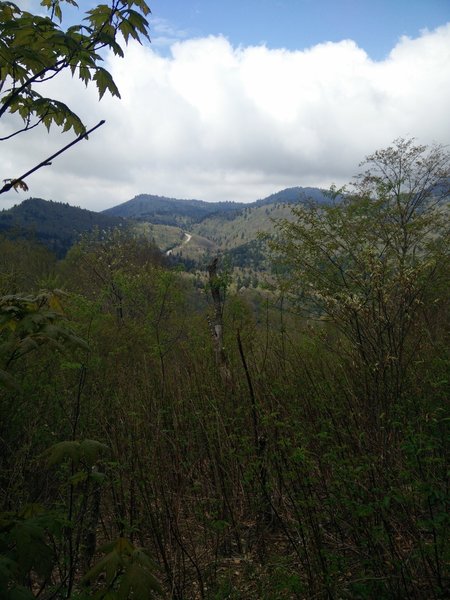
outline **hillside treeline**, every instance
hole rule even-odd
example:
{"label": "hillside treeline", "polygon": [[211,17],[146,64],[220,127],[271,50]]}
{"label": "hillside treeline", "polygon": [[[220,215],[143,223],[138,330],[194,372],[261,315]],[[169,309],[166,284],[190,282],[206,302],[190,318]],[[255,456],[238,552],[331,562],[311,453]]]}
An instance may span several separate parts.
{"label": "hillside treeline", "polygon": [[[368,170],[345,200],[328,206],[298,207],[297,220],[278,223],[278,235],[270,239],[272,260],[281,264],[277,292],[230,294],[228,276],[219,269],[203,288],[191,276],[168,266],[155,245],[120,231],[97,232],[74,245],[62,262],[32,242],[1,239],[0,360],[0,587],[4,598],[169,598],[180,599],[444,598],[449,592],[448,439],[448,277],[446,192],[436,184],[448,182],[448,159],[441,149],[428,150],[400,140],[396,146],[369,157]],[[217,352],[214,325],[221,318],[224,346]]]}

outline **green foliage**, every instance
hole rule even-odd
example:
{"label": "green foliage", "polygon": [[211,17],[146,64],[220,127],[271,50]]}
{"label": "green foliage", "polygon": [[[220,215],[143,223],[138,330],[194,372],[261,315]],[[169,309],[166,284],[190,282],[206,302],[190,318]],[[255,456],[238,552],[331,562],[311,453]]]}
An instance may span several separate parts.
{"label": "green foliage", "polygon": [[81,441],[65,441],[57,443],[47,450],[44,456],[49,465],[53,465],[58,464],[66,460],[70,459],[76,467],[81,463],[84,468],[92,467],[96,463],[100,456],[108,450],[108,446],[95,440],[85,440]]}
{"label": "green foliage", "polygon": [[27,599],[35,597],[27,584],[32,574],[39,581],[44,581],[51,575],[54,565],[55,553],[48,536],[60,535],[62,528],[62,519],[56,514],[47,512],[42,506],[34,504],[25,506],[19,513],[0,513],[0,590],[2,598],[13,600],[20,598]]}
{"label": "green foliage", "polygon": [[[51,160],[85,137],[105,121],[88,130],[73,109],[57,99],[48,97],[39,92],[43,83],[52,79],[64,71],[68,71],[87,85],[94,81],[100,100],[106,92],[120,98],[120,93],[111,75],[101,64],[103,51],[109,49],[116,55],[123,56],[123,50],[117,40],[120,33],[127,44],[130,37],[139,42],[148,36],[148,23],[145,17],[151,11],[144,0],[111,0],[109,4],[101,4],[87,12],[82,24],[73,25],[64,30],[61,26],[63,0],[41,0],[41,5],[48,15],[33,14],[8,1],[0,1],[0,118],[9,113],[18,117],[19,123],[14,131],[0,140],[4,141],[41,125],[49,130],[52,125],[62,128],[63,133],[72,130],[78,136],[73,142],[17,178],[4,178],[4,185],[0,189],[0,194],[10,190],[29,189],[24,179],[37,170],[51,164]],[[74,0],[66,0],[69,4],[79,7]]]}
{"label": "green foliage", "polygon": [[141,600],[158,596],[162,593],[161,587],[154,575],[155,565],[146,552],[141,548],[135,547],[128,539],[120,538],[119,539],[102,547],[100,551],[105,555],[84,575],[84,581],[89,582],[96,579],[101,575],[106,574],[103,588],[95,593],[94,597],[100,599],[108,598],[120,600],[126,600],[131,597]]}
{"label": "green foliage", "polygon": [[0,365],[0,383],[11,386],[15,384],[14,378],[7,371],[18,360],[29,353],[38,350],[41,345],[48,344],[63,352],[67,346],[77,347],[87,349],[86,343],[68,328],[61,324],[64,319],[61,301],[62,293],[54,290],[54,292],[42,292],[33,296],[8,295],[0,297]]}
{"label": "green foliage", "polygon": [[252,268],[261,272],[267,268],[268,260],[263,241],[258,239],[247,243],[244,243],[226,252],[226,256],[231,266],[243,268]]}
{"label": "green foliage", "polygon": [[[12,312],[6,312],[1,338],[3,344],[40,332],[33,313],[54,311],[56,325],[89,342],[88,349],[59,340],[65,352],[48,340],[11,363],[7,371],[22,383],[19,390],[2,389],[0,396],[0,585],[6,598],[147,598],[161,591],[174,598],[269,600],[273,598],[441,598],[448,597],[449,503],[448,324],[448,270],[444,200],[434,203],[443,187],[435,188],[413,212],[415,192],[408,199],[405,187],[397,196],[371,177],[357,193],[316,210],[301,209],[302,219],[286,228],[285,267],[280,283],[288,290],[234,292],[227,274],[211,283],[224,302],[222,323],[230,376],[225,380],[217,370],[204,290],[189,273],[171,269],[152,243],[128,232],[97,231],[72,248],[56,272],[67,293],[58,299],[63,308],[32,305],[40,295],[32,290],[11,302]],[[376,153],[377,165],[410,156],[425,166],[430,155],[402,142],[395,152]],[[316,321],[299,315],[298,308],[315,313]],[[32,559],[27,544],[41,554],[43,561]],[[3,246],[12,257],[23,247]],[[20,515],[17,506],[36,506]],[[408,222],[401,222],[407,205]],[[413,180],[410,170],[403,186]]]}
{"label": "green foliage", "polygon": [[56,258],[49,250],[35,241],[23,239],[17,240],[8,239],[8,237],[0,235],[0,295],[36,292],[43,288],[59,287],[51,284],[55,275]]}
{"label": "green foliage", "polygon": [[[440,147],[415,146],[412,140],[397,140],[393,147],[376,152],[364,162],[369,168],[358,177],[352,193],[330,206],[297,207],[292,210],[297,219],[293,222],[285,220],[278,222],[279,236],[270,244],[289,268],[286,288],[296,295],[302,309],[333,322],[349,342],[347,350],[359,356],[369,381],[366,393],[383,402],[402,393],[407,365],[411,364],[417,341],[421,335],[416,326],[431,279],[435,279],[448,258],[448,211],[444,204],[449,198],[450,160],[448,153]],[[343,192],[334,190],[334,194],[340,197]]]}
{"label": "green foliage", "polygon": [[[117,32],[121,33],[127,43],[130,37],[138,41],[148,37],[148,24],[145,17],[150,11],[144,0],[127,1],[113,0],[109,5],[102,4],[86,12],[85,24],[70,26],[67,30],[61,29],[62,14],[61,1],[43,0],[40,4],[50,13],[45,16],[35,15],[21,9],[11,2],[0,2],[0,70],[7,87],[2,88],[0,117],[7,112],[18,114],[24,123],[23,131],[42,123],[48,130],[52,124],[62,127],[63,131],[73,130],[78,135],[85,133],[85,127],[75,112],[62,102],[42,95],[38,92],[39,84],[68,69],[87,85],[91,81],[95,81],[100,99],[107,90],[111,95],[121,97],[109,72],[100,65],[102,59],[100,51],[105,48],[111,49],[116,55],[123,56],[123,50],[117,40]],[[76,2],[68,2],[76,6]]]}

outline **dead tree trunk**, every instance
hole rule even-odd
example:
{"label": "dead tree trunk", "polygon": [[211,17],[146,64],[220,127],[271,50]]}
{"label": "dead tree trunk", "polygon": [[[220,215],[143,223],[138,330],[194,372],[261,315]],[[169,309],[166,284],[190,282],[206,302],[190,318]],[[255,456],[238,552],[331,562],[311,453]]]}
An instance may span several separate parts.
{"label": "dead tree trunk", "polygon": [[217,273],[218,258],[216,256],[208,267],[210,290],[213,303],[213,317],[210,323],[214,342],[216,362],[223,383],[229,387],[232,383],[232,379],[227,356],[224,345],[223,332],[223,297],[221,293],[222,286]]}

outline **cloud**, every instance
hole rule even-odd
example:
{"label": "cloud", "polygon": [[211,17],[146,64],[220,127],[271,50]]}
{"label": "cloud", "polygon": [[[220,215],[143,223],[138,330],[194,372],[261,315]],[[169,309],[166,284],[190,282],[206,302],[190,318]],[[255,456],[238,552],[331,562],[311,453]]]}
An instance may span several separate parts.
{"label": "cloud", "polygon": [[174,27],[170,22],[162,18],[155,17],[151,19],[151,36],[152,46],[160,48],[169,47],[173,44],[188,37],[188,31]]}
{"label": "cloud", "polygon": [[[450,131],[447,126],[450,95],[450,23],[415,39],[402,38],[384,61],[374,61],[351,40],[319,44],[301,52],[263,46],[233,47],[223,36],[175,41],[166,55],[151,46],[129,45],[125,60],[110,56],[105,60],[121,91],[122,99],[105,98],[99,103],[94,87],[86,89],[68,76],[50,81],[48,92],[66,101],[77,110],[89,126],[105,117],[105,126],[29,179],[31,194],[99,210],[124,201],[142,192],[187,198],[250,201],[291,185],[339,185],[350,180],[364,156],[391,143],[398,136],[415,136],[420,143],[450,143]],[[16,176],[70,140],[57,132],[48,136],[41,130],[27,133],[3,143],[2,177]],[[0,124],[0,136],[12,128],[11,118]],[[167,24],[159,23],[159,31],[173,37]],[[6,199],[18,201],[15,193]]]}

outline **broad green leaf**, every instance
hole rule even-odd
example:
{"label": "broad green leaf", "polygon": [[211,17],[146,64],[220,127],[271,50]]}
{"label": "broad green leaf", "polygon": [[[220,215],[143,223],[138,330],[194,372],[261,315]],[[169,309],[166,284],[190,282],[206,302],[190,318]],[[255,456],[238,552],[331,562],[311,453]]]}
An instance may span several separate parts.
{"label": "broad green leaf", "polygon": [[148,555],[140,548],[135,547],[127,538],[119,538],[115,541],[109,543],[99,550],[107,554],[82,578],[84,582],[93,581],[104,572],[107,585],[118,579],[119,585],[116,593],[118,600],[125,600],[129,598],[145,599],[151,597],[153,592],[159,595],[162,591],[160,585],[153,573],[155,566]]}
{"label": "broad green leaf", "polygon": [[82,462],[89,466],[93,465],[102,454],[106,453],[109,449],[106,445],[94,440],[84,440],[81,442],[76,440],[74,441],[66,441],[60,442],[52,446],[44,452],[43,456],[49,465],[57,464],[69,459],[76,464]]}
{"label": "broad green leaf", "polygon": [[120,94],[118,89],[113,80],[109,72],[105,69],[98,67],[92,79],[96,82],[99,94],[100,99],[102,98],[106,90],[110,92],[112,96],[116,96],[120,99]]}

